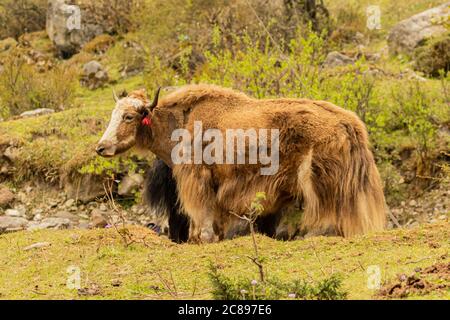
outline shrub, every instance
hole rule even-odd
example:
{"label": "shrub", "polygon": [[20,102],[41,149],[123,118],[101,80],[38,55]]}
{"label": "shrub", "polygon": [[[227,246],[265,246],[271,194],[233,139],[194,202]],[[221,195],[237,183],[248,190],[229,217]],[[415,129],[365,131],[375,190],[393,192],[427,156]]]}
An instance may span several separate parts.
{"label": "shrub", "polygon": [[440,72],[443,71],[446,73],[450,71],[450,33],[445,34],[445,35],[428,40],[424,45],[417,48],[414,52],[414,60],[415,58],[414,67],[415,69],[422,72],[427,76],[436,77],[440,76]]}
{"label": "shrub", "polygon": [[21,34],[45,29],[47,0],[3,0],[0,4],[0,39],[11,37],[18,39]]}
{"label": "shrub", "polygon": [[3,117],[7,117],[19,114],[27,110],[39,108],[50,108],[60,110],[68,108],[72,106],[74,97],[74,90],[76,75],[73,69],[60,66],[56,66],[46,73],[38,73],[32,66],[27,64],[20,51],[15,50],[4,60],[3,71],[0,75],[0,110]]}
{"label": "shrub", "polygon": [[97,54],[103,54],[114,44],[115,40],[112,36],[104,34],[96,37],[84,45],[83,50],[84,51],[88,53]]}
{"label": "shrub", "polygon": [[308,283],[302,280],[284,281],[276,277],[272,277],[263,282],[258,281],[245,278],[231,278],[226,276],[219,271],[217,267],[211,264],[210,267],[209,277],[213,285],[213,289],[212,293],[215,300],[267,300],[288,299],[311,300],[341,300],[346,299],[347,294],[341,287],[342,282],[341,277],[335,274],[315,283]]}

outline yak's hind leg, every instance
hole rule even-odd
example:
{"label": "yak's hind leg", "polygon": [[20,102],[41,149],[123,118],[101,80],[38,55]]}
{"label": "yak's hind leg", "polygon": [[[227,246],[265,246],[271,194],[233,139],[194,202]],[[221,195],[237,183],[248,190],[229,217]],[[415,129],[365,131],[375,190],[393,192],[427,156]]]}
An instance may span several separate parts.
{"label": "yak's hind leg", "polygon": [[211,172],[209,169],[199,165],[175,165],[173,171],[177,182],[179,201],[185,212],[190,218],[191,224],[189,234],[189,241],[196,242],[205,242],[203,243],[215,242],[223,237],[220,221],[220,216],[217,209],[216,201]]}

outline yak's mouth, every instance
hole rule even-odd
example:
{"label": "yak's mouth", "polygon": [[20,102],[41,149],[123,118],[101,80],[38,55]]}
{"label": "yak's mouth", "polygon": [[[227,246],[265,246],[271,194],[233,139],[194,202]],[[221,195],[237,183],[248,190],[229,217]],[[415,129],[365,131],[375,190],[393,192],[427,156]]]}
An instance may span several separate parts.
{"label": "yak's mouth", "polygon": [[133,147],[134,143],[123,143],[115,144],[105,141],[107,142],[100,142],[97,146],[95,150],[98,155],[103,157],[106,158],[110,158],[125,152],[129,150],[132,146]]}
{"label": "yak's mouth", "polygon": [[117,151],[117,147],[114,145],[110,143],[106,142],[100,142],[97,146],[95,150],[97,154],[103,157],[108,158],[115,156],[118,152]]}

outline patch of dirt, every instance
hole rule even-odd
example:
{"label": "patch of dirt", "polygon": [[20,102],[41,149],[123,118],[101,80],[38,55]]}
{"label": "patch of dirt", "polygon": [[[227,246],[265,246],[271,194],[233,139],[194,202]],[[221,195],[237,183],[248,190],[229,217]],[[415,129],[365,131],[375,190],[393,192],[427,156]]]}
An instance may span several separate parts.
{"label": "patch of dirt", "polygon": [[415,273],[408,276],[404,274],[399,275],[396,280],[383,286],[377,294],[378,297],[390,299],[406,298],[411,295],[423,295],[435,291],[442,291],[450,289],[450,262],[438,263],[424,269],[420,268],[414,269]]}

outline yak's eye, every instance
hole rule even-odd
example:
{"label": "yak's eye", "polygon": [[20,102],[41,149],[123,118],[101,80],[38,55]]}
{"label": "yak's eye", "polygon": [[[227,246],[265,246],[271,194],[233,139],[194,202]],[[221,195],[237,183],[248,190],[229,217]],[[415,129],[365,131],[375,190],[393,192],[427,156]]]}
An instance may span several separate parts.
{"label": "yak's eye", "polygon": [[134,119],[134,115],[130,114],[125,114],[127,115],[124,115],[123,119],[127,122],[132,122]]}

